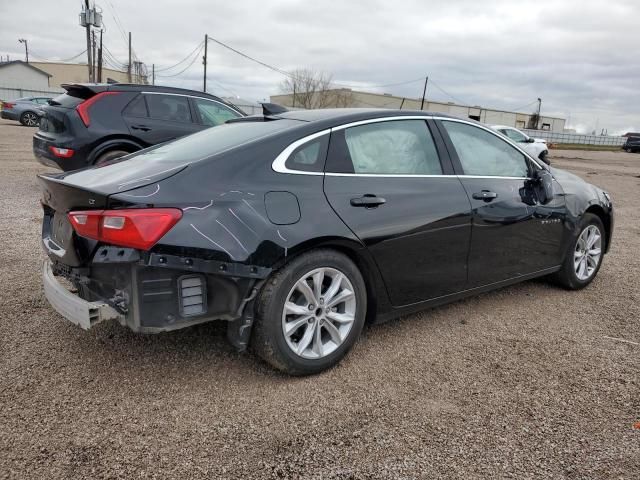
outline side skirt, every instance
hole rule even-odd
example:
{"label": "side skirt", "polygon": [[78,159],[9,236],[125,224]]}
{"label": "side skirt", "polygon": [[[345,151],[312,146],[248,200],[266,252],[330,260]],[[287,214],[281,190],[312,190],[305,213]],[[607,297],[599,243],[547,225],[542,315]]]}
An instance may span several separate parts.
{"label": "side skirt", "polygon": [[426,301],[399,307],[395,307],[391,310],[377,315],[374,323],[382,323],[396,318],[423,310],[454,302],[462,299],[522,282],[535,278],[541,277],[560,271],[561,265],[537,271],[532,273],[493,283],[430,299]]}

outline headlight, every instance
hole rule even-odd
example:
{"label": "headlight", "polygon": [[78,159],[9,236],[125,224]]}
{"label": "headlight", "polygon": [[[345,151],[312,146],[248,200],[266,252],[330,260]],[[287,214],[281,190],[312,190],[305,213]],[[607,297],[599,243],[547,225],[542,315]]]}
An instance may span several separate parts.
{"label": "headlight", "polygon": [[612,204],[612,199],[609,193],[605,191],[603,191],[603,194],[607,200],[610,205]]}

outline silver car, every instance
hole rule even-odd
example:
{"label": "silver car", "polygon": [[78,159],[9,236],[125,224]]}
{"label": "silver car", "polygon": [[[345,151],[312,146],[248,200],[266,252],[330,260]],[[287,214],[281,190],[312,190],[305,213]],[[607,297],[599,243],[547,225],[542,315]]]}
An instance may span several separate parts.
{"label": "silver car", "polygon": [[40,118],[43,113],[42,106],[47,105],[51,97],[25,97],[14,100],[2,102],[2,108],[0,112],[0,118],[5,119],[19,121],[22,125],[34,127],[39,124]]}

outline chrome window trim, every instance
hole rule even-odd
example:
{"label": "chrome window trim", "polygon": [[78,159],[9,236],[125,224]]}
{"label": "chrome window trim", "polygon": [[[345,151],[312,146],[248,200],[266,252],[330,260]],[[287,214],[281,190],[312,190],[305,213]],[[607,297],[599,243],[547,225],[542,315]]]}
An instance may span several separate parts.
{"label": "chrome window trim", "polygon": [[324,175],[324,172],[312,172],[300,170],[290,169],[286,166],[286,162],[292,153],[299,147],[304,144],[322,136],[327,135],[331,132],[331,128],[321,131],[302,138],[292,143],[283,150],[275,159],[272,163],[272,168],[275,172],[287,174],[310,175],[320,176]]}
{"label": "chrome window trim", "polygon": [[204,100],[216,103],[233,111],[237,113],[242,117],[243,115],[242,113],[229,105],[219,101],[213,99],[191,95],[174,93],[162,92],[155,92],[143,91],[140,93],[147,95],[160,95],[177,96]]}
{"label": "chrome window trim", "polygon": [[[287,174],[312,175],[318,176],[323,175],[337,177],[351,177],[355,176],[364,177],[395,178],[469,178],[492,179],[525,180],[531,180],[530,177],[464,175],[428,175],[406,174],[374,174],[319,172],[310,172],[286,168],[285,164],[291,154],[298,147],[319,137],[348,128],[368,124],[401,120],[425,120],[429,119],[458,122],[479,128],[492,134],[499,139],[513,147],[531,161],[540,169],[545,170],[536,160],[509,139],[488,127],[472,122],[451,117],[443,117],[431,115],[408,115],[404,116],[397,116],[383,117],[353,122],[330,128],[304,137],[287,146],[276,158],[272,163],[272,168],[275,172]],[[162,92],[154,92],[160,94]]]}

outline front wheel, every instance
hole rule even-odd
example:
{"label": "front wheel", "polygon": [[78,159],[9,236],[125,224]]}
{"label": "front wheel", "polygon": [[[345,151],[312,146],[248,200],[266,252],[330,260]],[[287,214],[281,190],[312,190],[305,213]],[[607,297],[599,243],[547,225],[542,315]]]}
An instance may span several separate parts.
{"label": "front wheel", "polygon": [[363,328],[366,311],[366,289],[361,273],[351,260],[339,252],[324,249],[310,252],[299,256],[273,275],[264,286],[256,306],[256,323],[253,330],[252,349],[267,362],[278,369],[293,375],[306,375],[318,373],[337,364],[353,346]]}
{"label": "front wheel", "polygon": [[568,289],[576,290],[586,287],[596,276],[600,268],[605,248],[605,230],[602,222],[597,215],[586,213],[579,224],[578,234],[571,244],[561,269],[554,275],[559,284]]}

